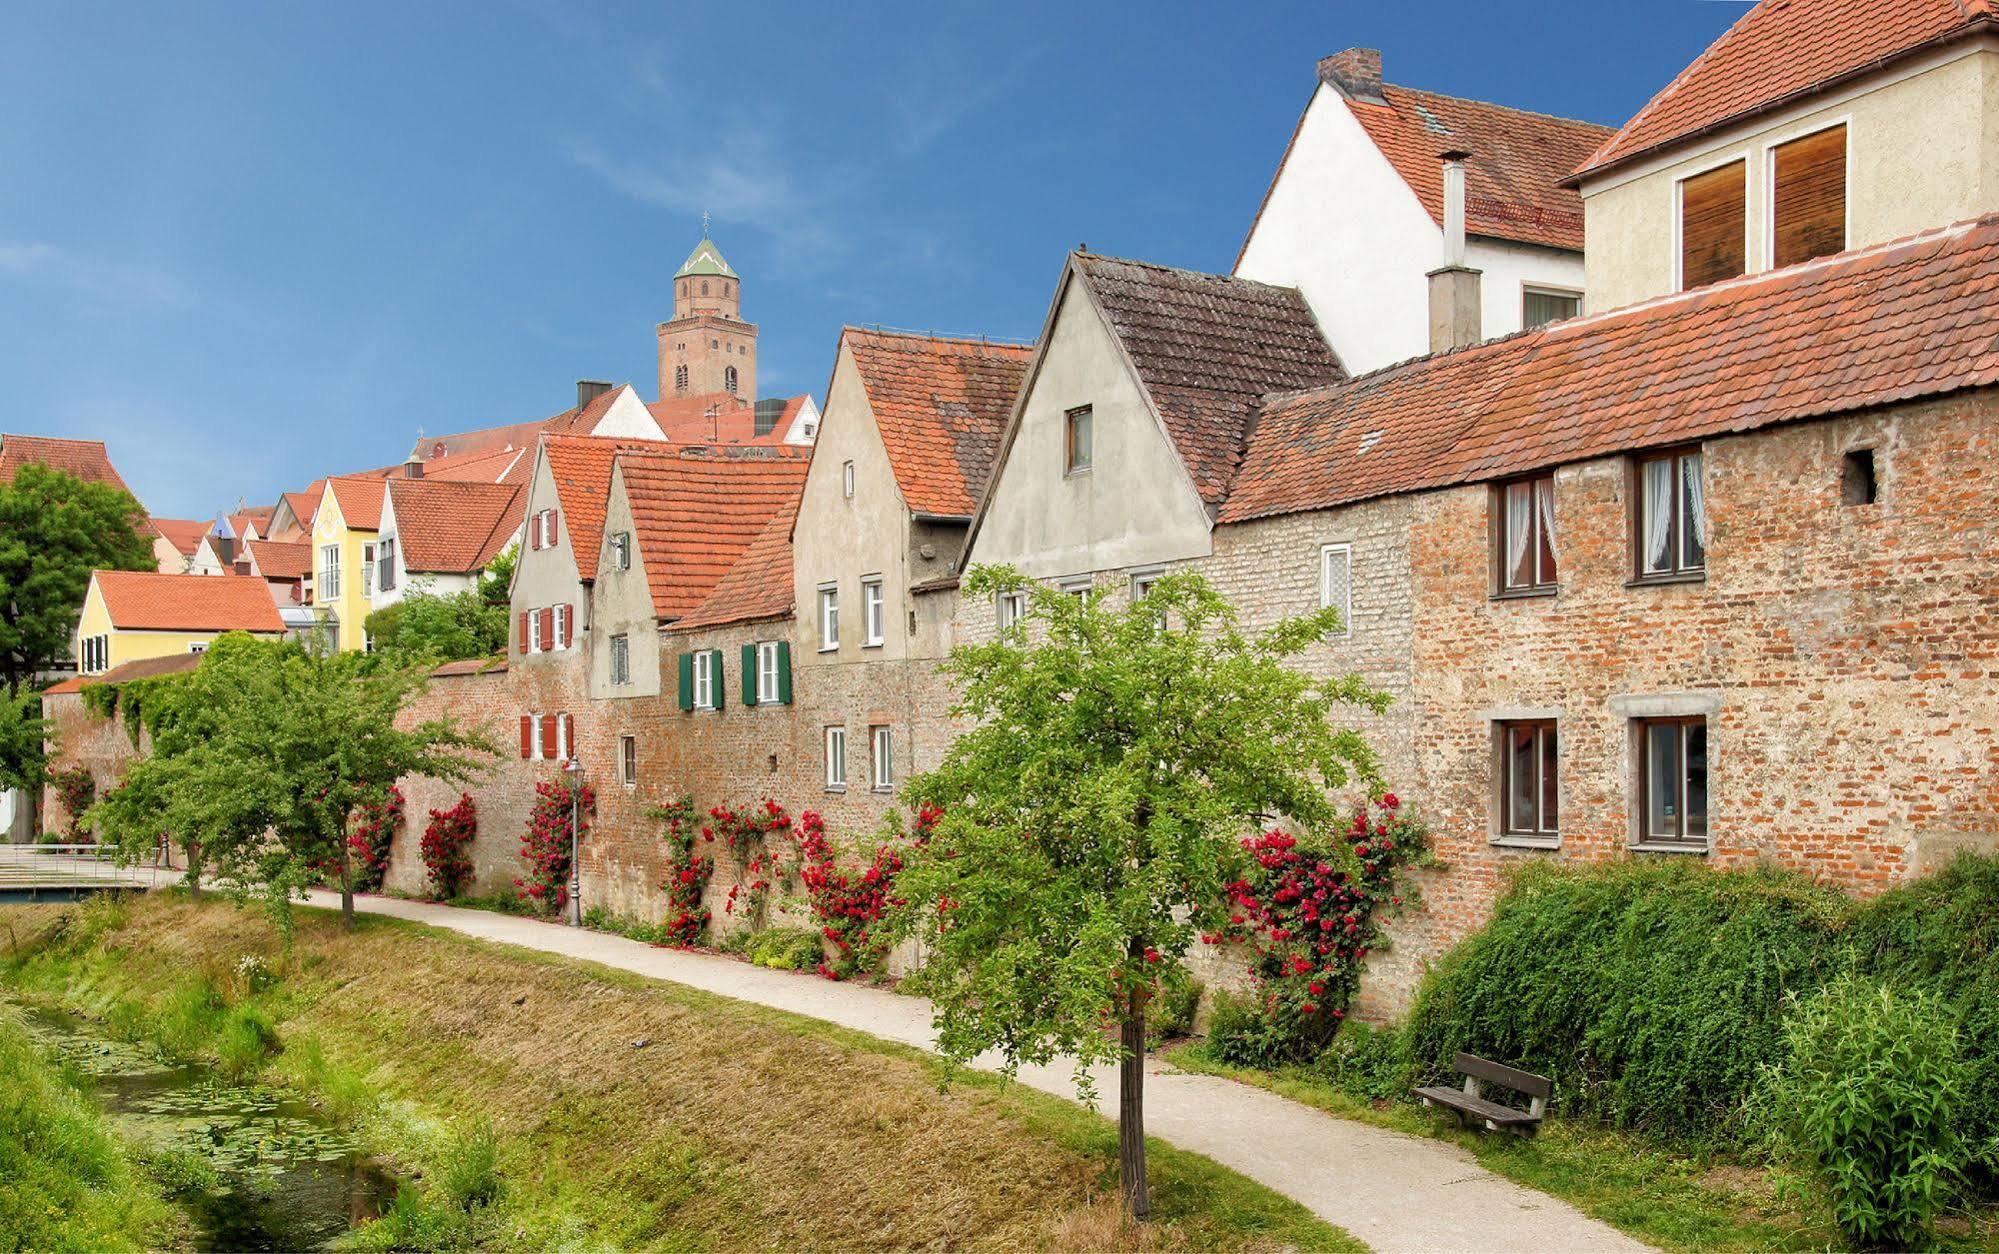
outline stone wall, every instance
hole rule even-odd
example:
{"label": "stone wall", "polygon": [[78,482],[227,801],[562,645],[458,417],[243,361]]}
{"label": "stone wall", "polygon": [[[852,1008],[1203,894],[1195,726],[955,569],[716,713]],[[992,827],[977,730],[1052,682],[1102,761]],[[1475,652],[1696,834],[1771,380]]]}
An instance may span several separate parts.
{"label": "stone wall", "polygon": [[[49,764],[52,774],[80,764],[91,770],[99,797],[122,782],[130,763],[143,753],[133,744],[121,715],[107,720],[92,712],[79,692],[47,694],[42,699],[43,716],[51,723],[48,738],[53,744]],[[72,818],[52,784],[43,786],[38,820],[41,833],[62,833]],[[141,732],[141,745],[150,739]]]}

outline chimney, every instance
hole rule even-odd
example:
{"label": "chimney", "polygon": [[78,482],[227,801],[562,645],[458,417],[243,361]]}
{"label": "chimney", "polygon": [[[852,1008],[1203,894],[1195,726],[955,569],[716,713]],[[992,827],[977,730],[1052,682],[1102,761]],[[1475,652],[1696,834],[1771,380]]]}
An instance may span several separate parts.
{"label": "chimney", "polygon": [[1339,92],[1348,99],[1373,104],[1387,104],[1382,88],[1382,56],[1378,49],[1355,47],[1320,59],[1318,66],[1318,79]]}
{"label": "chimney", "polygon": [[1481,338],[1481,271],[1466,266],[1466,161],[1471,154],[1460,149],[1442,153],[1443,219],[1443,241],[1444,265],[1428,274],[1429,292],[1430,351],[1437,354],[1478,342]]}
{"label": "chimney", "polygon": [[579,379],[576,384],[576,407],[581,410],[598,397],[612,390],[613,384],[607,381]]}

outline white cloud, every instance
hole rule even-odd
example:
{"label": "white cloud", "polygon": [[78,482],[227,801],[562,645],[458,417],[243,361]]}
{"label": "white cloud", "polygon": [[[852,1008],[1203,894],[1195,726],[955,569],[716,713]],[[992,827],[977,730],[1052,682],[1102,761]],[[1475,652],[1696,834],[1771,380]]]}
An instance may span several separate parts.
{"label": "white cloud", "polygon": [[0,242],[0,279],[12,278],[24,283],[56,288],[93,303],[180,305],[192,302],[193,294],[183,282],[171,274],[155,268],[88,256],[43,242]]}

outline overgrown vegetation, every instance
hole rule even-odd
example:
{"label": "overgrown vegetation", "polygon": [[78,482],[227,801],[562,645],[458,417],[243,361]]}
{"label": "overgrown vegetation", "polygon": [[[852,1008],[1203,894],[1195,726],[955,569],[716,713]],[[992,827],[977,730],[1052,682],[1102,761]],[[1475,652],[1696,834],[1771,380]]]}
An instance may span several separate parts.
{"label": "overgrown vegetation", "polygon": [[[1193,1155],[1153,1146],[1157,1222],[1143,1232],[1121,1225],[1115,1201],[1115,1130],[1083,1108],[975,1073],[941,1092],[942,1064],[922,1053],[814,1022],[598,967],[514,951],[369,915],[350,933],[324,912],[302,911],[290,961],[266,919],[219,902],[198,906],[157,894],[114,911],[24,907],[4,978],[27,996],[67,1002],[129,1035],[217,1042],[216,1003],[266,1016],[283,1046],[264,1060],[262,1078],[303,1089],[415,1182],[357,1240],[367,1248],[969,1248],[1358,1249],[1357,1244],[1278,1196]],[[237,972],[243,954],[261,955],[275,979],[253,979]]]}
{"label": "overgrown vegetation", "polygon": [[87,1094],[76,1070],[56,1064],[38,1047],[6,1005],[0,1003],[0,1249],[101,1251],[159,1249],[185,1240],[185,1221],[162,1198],[158,1185],[134,1165]]}

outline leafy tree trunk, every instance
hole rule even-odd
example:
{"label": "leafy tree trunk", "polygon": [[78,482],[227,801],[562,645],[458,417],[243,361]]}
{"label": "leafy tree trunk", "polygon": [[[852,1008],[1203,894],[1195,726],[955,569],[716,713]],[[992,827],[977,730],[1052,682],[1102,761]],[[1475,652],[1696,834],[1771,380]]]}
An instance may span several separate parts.
{"label": "leafy tree trunk", "polygon": [[[1126,1211],[1136,1221],[1148,1220],[1151,1211],[1147,1184],[1143,1102],[1144,1066],[1146,1054],[1146,990],[1135,985],[1127,994],[1125,1013],[1121,1026],[1122,1057],[1120,1063],[1119,1114],[1120,1184]],[[1144,964],[1143,946],[1134,941],[1131,952],[1134,973]]]}
{"label": "leafy tree trunk", "polygon": [[[201,886],[202,864],[199,843],[190,839],[185,846],[185,852],[187,863],[186,877],[190,893],[190,901],[198,903],[201,899]],[[171,844],[169,840],[165,845],[170,866]]]}

